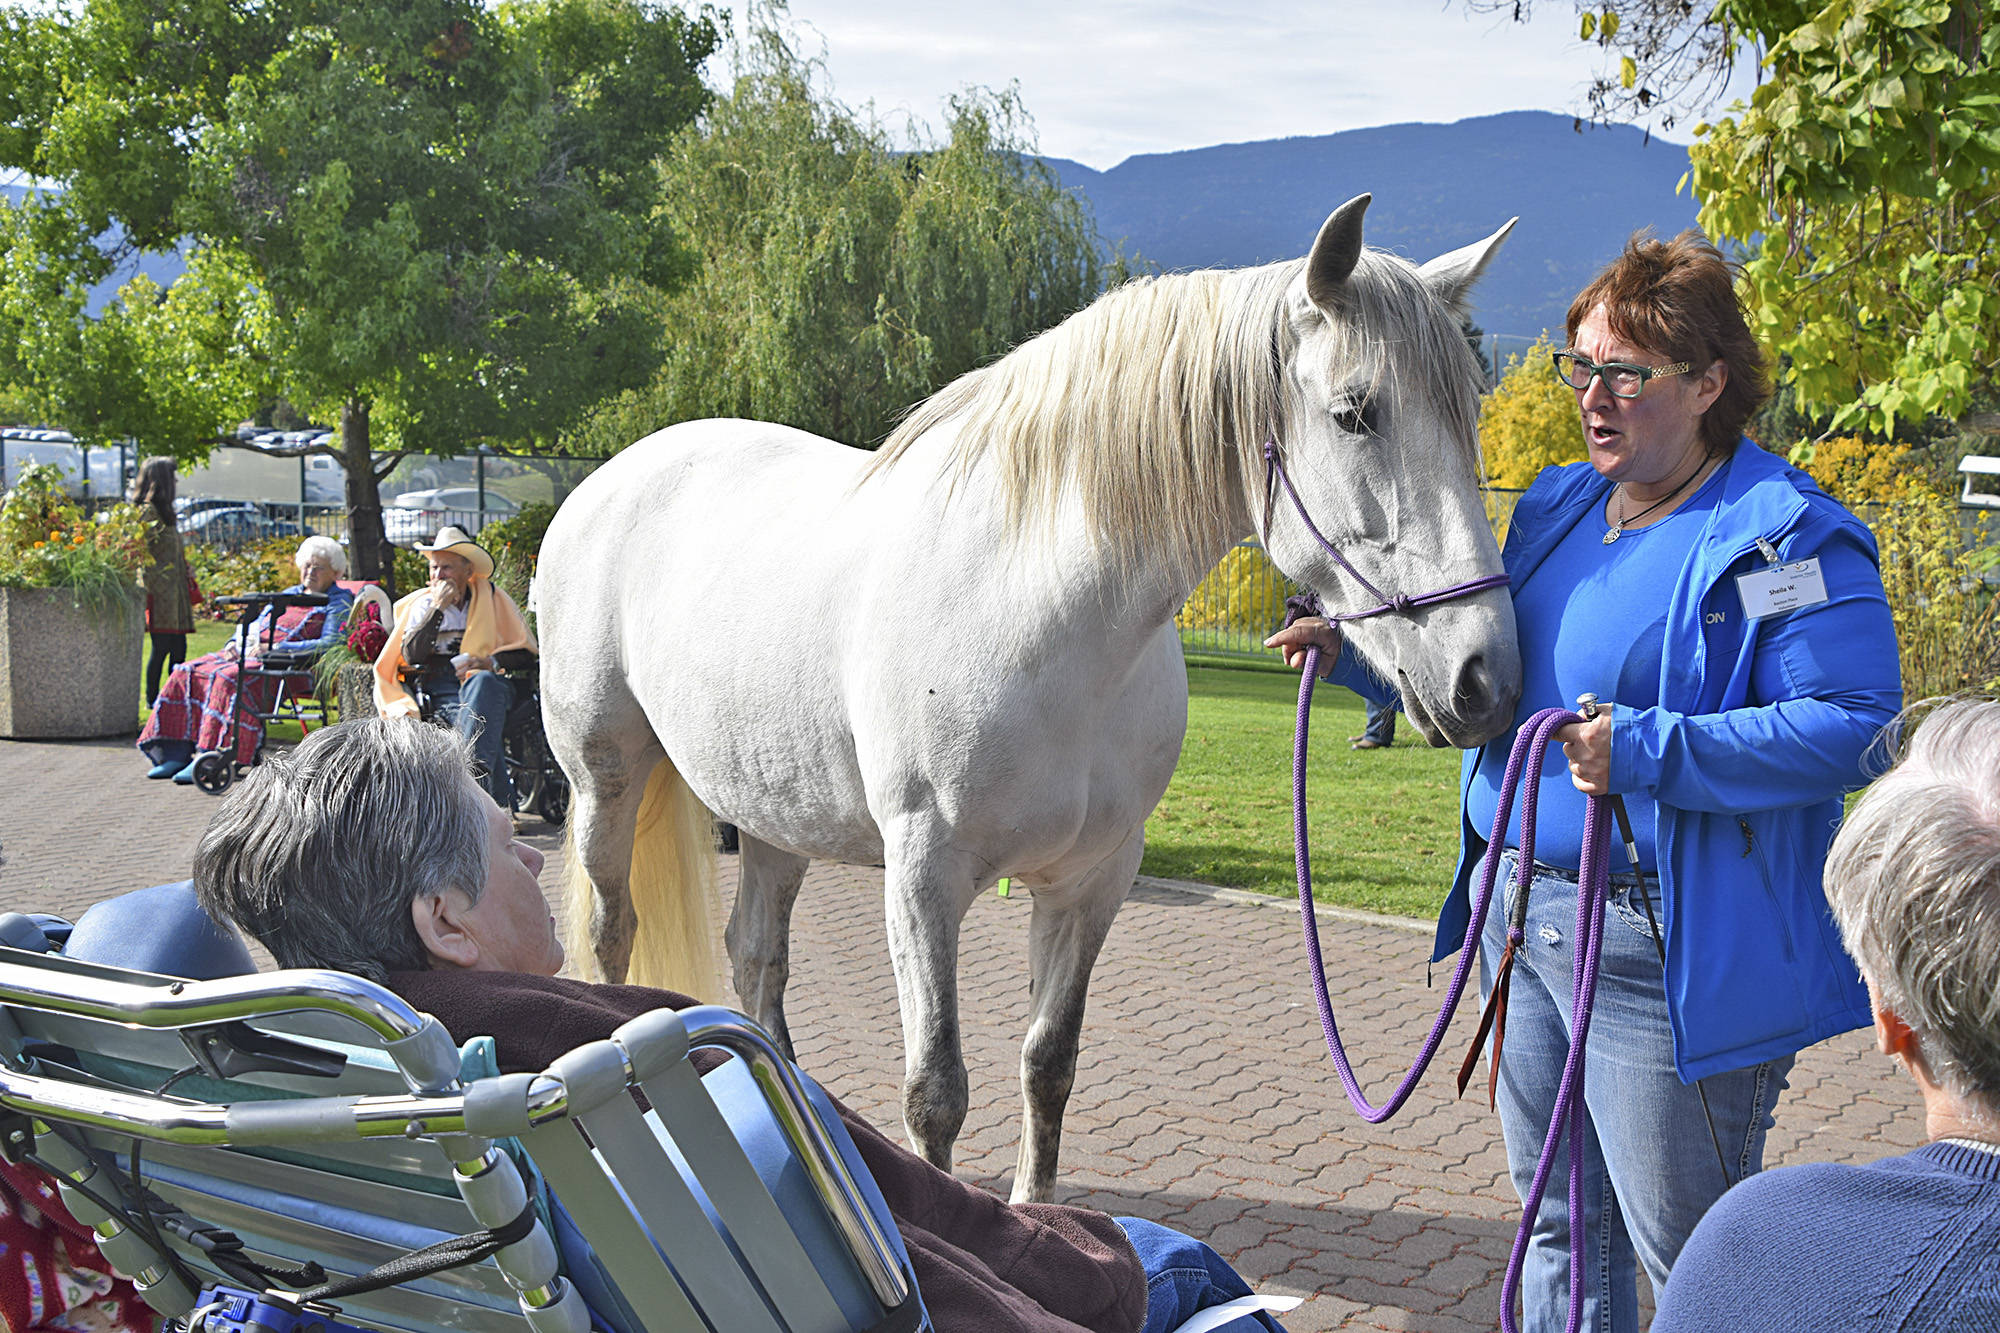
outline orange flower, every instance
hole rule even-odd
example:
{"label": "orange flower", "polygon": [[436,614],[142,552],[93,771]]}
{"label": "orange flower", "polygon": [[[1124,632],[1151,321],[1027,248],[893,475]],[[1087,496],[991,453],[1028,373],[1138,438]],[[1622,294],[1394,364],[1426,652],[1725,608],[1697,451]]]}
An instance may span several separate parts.
{"label": "orange flower", "polygon": [[34,549],[40,549],[46,546],[47,542],[38,540],[34,544]]}

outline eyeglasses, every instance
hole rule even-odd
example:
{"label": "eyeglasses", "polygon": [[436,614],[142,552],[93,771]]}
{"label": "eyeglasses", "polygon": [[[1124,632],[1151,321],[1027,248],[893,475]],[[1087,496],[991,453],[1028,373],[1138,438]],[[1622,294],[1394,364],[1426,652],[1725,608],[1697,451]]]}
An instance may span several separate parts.
{"label": "eyeglasses", "polygon": [[1686,373],[1690,368],[1689,363],[1681,362],[1663,366],[1647,367],[1629,363],[1615,362],[1597,364],[1573,352],[1558,352],[1553,354],[1552,361],[1560,379],[1575,390],[1583,391],[1588,389],[1593,378],[1601,378],[1608,391],[1616,397],[1624,399],[1638,398],[1648,380],[1655,377],[1670,377]]}

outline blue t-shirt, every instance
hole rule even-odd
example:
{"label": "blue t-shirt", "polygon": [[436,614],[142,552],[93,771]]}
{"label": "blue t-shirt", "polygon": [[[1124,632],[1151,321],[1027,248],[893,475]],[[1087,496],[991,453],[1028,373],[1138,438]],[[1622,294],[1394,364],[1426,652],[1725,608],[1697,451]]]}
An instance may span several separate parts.
{"label": "blue t-shirt", "polygon": [[[1466,794],[1466,818],[1483,838],[1491,832],[1514,730],[1537,712],[1550,707],[1574,708],[1578,695],[1593,691],[1605,702],[1641,709],[1658,706],[1667,602],[1719,493],[1716,470],[1689,499],[1665,519],[1642,528],[1626,529],[1617,541],[1606,546],[1600,508],[1583,517],[1515,592],[1514,606],[1523,662],[1523,696],[1506,744],[1488,744]],[[1545,865],[1579,869],[1586,797],[1573,786],[1561,748],[1551,745],[1540,786],[1535,859]],[[1655,805],[1649,794],[1634,792],[1625,796],[1644,870],[1655,870]],[[1518,795],[1503,845],[1518,848],[1523,792]],[[1611,870],[1628,869],[1614,833]]]}

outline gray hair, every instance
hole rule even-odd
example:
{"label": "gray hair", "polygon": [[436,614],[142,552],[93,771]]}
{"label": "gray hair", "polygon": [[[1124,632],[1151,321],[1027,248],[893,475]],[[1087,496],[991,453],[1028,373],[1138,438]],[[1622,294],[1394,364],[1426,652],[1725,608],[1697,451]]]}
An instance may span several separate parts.
{"label": "gray hair", "polygon": [[270,755],[221,803],[194,855],[198,900],[213,917],[230,921],[265,945],[281,967],[330,968],[381,981],[392,971],[425,970],[431,963],[412,922],[411,902],[455,888],[477,901],[487,876],[486,799],[471,777],[469,746],[457,733],[405,719],[363,719],[321,729],[285,754]]}
{"label": "gray hair", "polygon": [[1990,1114],[2000,1112],[2000,701],[1961,699],[1938,706],[1920,719],[1898,762],[1863,795],[1835,839],[1825,870],[1826,893],[1849,950],[1875,988],[1879,1002],[1912,1028],[1934,1077],[1943,1088]]}
{"label": "gray hair", "polygon": [[349,572],[348,557],[343,547],[332,538],[322,535],[314,535],[306,538],[299,547],[293,561],[301,565],[312,557],[317,556],[324,560],[338,577],[343,577]]}

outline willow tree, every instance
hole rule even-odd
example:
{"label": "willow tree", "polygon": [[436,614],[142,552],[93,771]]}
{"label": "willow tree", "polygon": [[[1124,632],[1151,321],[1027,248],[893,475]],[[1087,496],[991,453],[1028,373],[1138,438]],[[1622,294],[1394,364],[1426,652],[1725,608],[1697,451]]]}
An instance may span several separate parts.
{"label": "willow tree", "polygon": [[1060,320],[1096,295],[1123,266],[1105,259],[1088,206],[1034,156],[1030,126],[1015,92],[973,92],[950,101],[942,139],[904,150],[884,126],[845,107],[818,85],[816,66],[797,57],[775,32],[758,28],[728,94],[677,137],[661,161],[663,223],[699,257],[694,278],[662,303],[670,341],[653,383],[601,412],[578,439],[592,448],[616,449],[670,422],[704,416],[745,416],[780,422],[854,444],[877,442],[904,408],[949,380]]}
{"label": "willow tree", "polygon": [[[1696,129],[1690,174],[1705,232],[1742,250],[1744,289],[1758,336],[1787,362],[1784,373],[1805,410],[1833,414],[1836,428],[1865,428],[1882,435],[1933,416],[1960,421],[1992,397],[2000,367],[2000,18],[1989,0],[1727,0],[1696,6],[1677,0],[1627,0],[1623,3],[1576,4],[1582,36],[1600,45],[1604,64],[1589,86],[1590,115],[1604,120],[1656,115],[1664,126],[1713,100],[1737,60],[1755,61],[1760,80],[1749,102]],[[1517,0],[1467,0],[1473,9],[1527,11]]]}
{"label": "willow tree", "polygon": [[[477,442],[550,441],[602,397],[645,381],[654,367],[661,324],[651,290],[680,280],[689,257],[652,215],[661,195],[653,160],[707,100],[695,70],[717,44],[713,23],[639,0],[544,0],[495,8],[470,0],[420,0],[394,5],[285,0],[247,7],[221,0],[93,0],[69,6],[16,6],[0,18],[0,161],[47,183],[0,219],[11,245],[0,300],[0,370],[74,421],[199,457],[258,402],[281,398],[322,419],[337,418],[355,556],[363,577],[386,572],[378,486],[396,450],[454,453]],[[167,290],[135,282],[101,319],[86,315],[81,294],[125,258],[120,249],[183,249],[188,271]]]}

